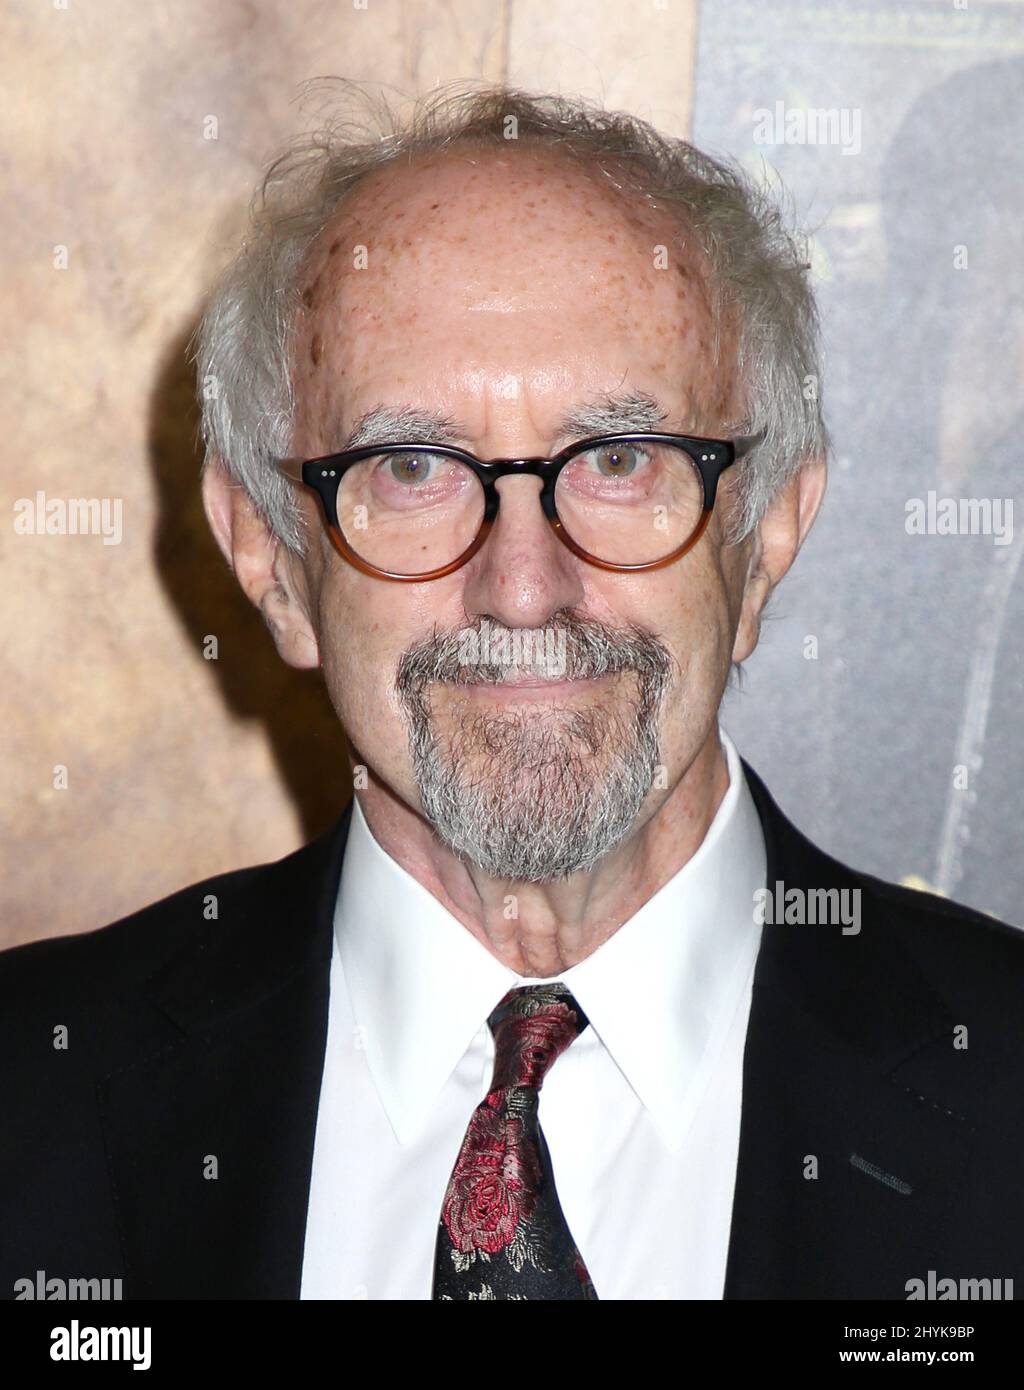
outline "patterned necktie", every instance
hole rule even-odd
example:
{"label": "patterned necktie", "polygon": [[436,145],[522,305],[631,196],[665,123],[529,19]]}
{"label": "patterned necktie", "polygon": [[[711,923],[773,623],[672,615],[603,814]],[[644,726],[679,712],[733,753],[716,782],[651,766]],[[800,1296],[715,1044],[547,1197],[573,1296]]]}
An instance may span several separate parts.
{"label": "patterned necktie", "polygon": [[596,1300],[598,1296],[570,1232],[557,1197],[550,1156],[538,1117],[539,1091],[549,1067],[589,1023],[567,987],[557,984],[514,988],[505,995],[488,1020],[495,1040],[495,1065],[491,1088],[472,1116],[444,1198],[435,1254],[433,1300]]}

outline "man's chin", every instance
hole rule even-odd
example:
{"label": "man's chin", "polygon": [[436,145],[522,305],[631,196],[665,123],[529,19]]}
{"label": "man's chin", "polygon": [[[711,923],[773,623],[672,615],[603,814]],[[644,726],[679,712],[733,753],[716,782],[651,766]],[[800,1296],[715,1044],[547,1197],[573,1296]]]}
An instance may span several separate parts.
{"label": "man's chin", "polygon": [[580,856],[571,852],[571,841],[560,829],[538,825],[522,826],[515,835],[510,835],[508,824],[497,828],[494,837],[488,834],[489,827],[477,824],[470,835],[459,834],[461,827],[446,823],[433,826],[439,840],[460,860],[496,881],[540,885],[562,881],[579,872],[591,869],[604,852],[597,856]]}
{"label": "man's chin", "polygon": [[435,782],[431,791],[420,788],[424,816],[441,842],[456,855],[497,880],[539,883],[554,882],[592,868],[625,837],[639,807],[616,803],[600,778],[579,778],[552,787],[541,777],[525,777],[514,785],[502,787],[470,773],[467,785],[463,766],[459,784]]}
{"label": "man's chin", "polygon": [[[458,768],[458,776],[468,785],[492,785],[496,799],[519,794],[525,797],[543,795],[546,784],[552,797],[561,796],[570,782],[574,786],[599,781],[609,770],[607,764],[620,721],[570,699],[547,696],[535,700],[512,697],[489,701],[476,699],[450,712],[437,711],[431,724],[434,747],[442,749],[447,770]],[[517,769],[527,784],[518,792]]]}
{"label": "man's chin", "polygon": [[591,869],[628,836],[654,780],[659,757],[656,723],[633,708],[614,710],[574,702],[532,707],[520,704],[502,709],[481,702],[470,710],[466,701],[451,708],[413,709],[410,745],[423,814],[440,841],[461,859],[500,881],[552,883]]}

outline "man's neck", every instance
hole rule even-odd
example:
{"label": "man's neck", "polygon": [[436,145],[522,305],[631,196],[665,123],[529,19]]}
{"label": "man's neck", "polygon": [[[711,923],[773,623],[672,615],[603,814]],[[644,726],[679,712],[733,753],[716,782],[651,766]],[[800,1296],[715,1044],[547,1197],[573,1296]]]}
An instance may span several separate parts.
{"label": "man's neck", "polygon": [[437,836],[421,815],[374,777],[357,795],[366,823],[380,847],[435,897],[502,963],[526,978],[552,978],[590,955],[683,867],[701,845],[729,786],[728,764],[715,726],[682,777],[671,789],[651,791],[628,837],[591,869],[555,883],[528,884],[496,879],[459,859]]}

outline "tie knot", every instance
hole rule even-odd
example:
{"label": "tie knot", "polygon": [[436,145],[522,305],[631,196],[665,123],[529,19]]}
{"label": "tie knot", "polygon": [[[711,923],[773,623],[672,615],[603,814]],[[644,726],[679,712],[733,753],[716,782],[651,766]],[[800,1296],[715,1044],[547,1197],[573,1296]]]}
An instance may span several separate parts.
{"label": "tie knot", "polygon": [[555,1060],[586,1027],[589,1022],[567,986],[557,984],[519,987],[508,991],[488,1019],[495,1041],[496,1054],[492,1090],[522,1085],[539,1089],[547,1072]]}

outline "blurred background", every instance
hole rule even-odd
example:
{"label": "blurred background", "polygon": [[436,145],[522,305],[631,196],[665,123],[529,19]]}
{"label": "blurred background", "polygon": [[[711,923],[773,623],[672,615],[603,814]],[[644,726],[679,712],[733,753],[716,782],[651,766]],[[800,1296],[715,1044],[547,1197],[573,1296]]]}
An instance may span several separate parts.
{"label": "blurred background", "polygon": [[[824,402],[836,450],[826,505],[795,568],[776,596],[760,647],[724,706],[723,722],[788,814],[826,850],[878,876],[929,888],[1024,925],[1024,654],[1024,494],[1021,433],[1024,321],[1020,251],[1024,7],[1019,0],[775,0],[771,6],[734,0],[303,0],[273,6],[10,0],[0,21],[5,82],[1,295],[9,343],[0,371],[7,453],[2,473],[3,621],[7,653],[3,686],[0,945],[96,928],[202,877],[282,856],[327,827],[352,793],[342,736],[318,678],[284,667],[208,536],[199,496],[194,383],[185,352],[211,278],[237,247],[249,197],[266,163],[301,125],[301,84],[325,73],[385,84],[393,101],[463,77],[594,98],[782,180],[803,223],[825,324]],[[116,537],[39,533],[46,498],[106,498]],[[941,499],[979,499],[971,530],[937,535]],[[932,519],[931,533],[908,530],[908,514]]]}

